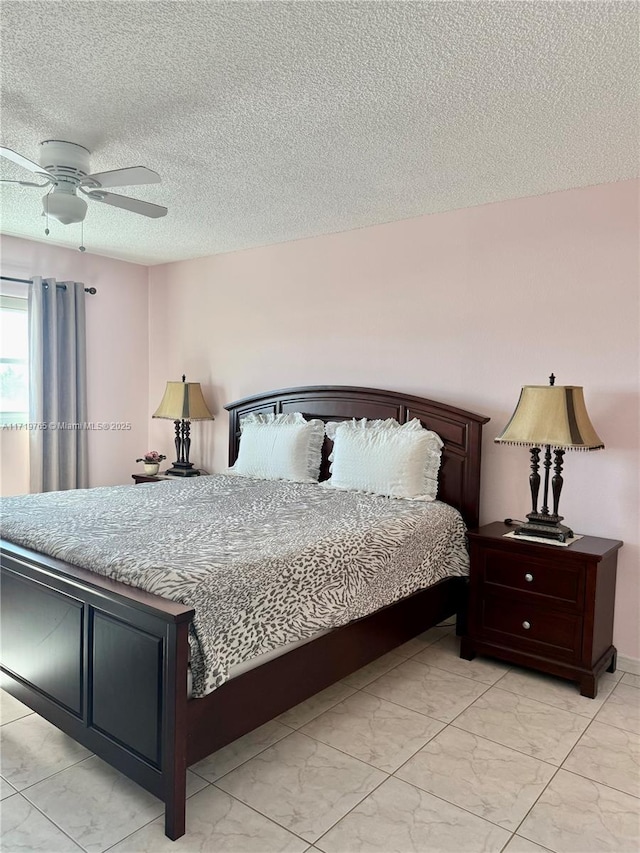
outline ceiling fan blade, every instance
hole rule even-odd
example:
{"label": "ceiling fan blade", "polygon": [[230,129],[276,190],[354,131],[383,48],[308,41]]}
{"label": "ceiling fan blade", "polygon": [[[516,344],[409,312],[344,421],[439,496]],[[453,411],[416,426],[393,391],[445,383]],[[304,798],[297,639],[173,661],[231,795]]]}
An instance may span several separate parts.
{"label": "ceiling fan blade", "polygon": [[162,182],[159,174],[143,166],[137,166],[88,175],[81,182],[83,186],[111,187],[130,186],[157,183]]}
{"label": "ceiling fan blade", "polygon": [[47,174],[43,167],[33,161],[6,147],[0,145],[0,155],[22,167],[32,172]]}
{"label": "ceiling fan blade", "polygon": [[11,183],[21,185],[19,186],[40,187],[44,187],[48,186],[52,182],[47,181],[40,183],[25,181],[6,179],[0,179],[0,183],[5,184]]}
{"label": "ceiling fan blade", "polygon": [[84,193],[91,199],[152,218],[157,218],[165,216],[169,210],[165,207],[129,197],[97,190]]}

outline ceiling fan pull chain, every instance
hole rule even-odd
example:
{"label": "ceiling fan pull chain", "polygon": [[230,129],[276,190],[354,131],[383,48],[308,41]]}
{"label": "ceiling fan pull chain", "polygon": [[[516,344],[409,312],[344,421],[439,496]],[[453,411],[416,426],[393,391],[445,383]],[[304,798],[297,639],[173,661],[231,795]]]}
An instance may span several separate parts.
{"label": "ceiling fan pull chain", "polygon": [[48,198],[54,187],[52,185],[47,193],[44,198],[45,202],[43,206],[44,206],[45,223],[45,236],[49,236],[50,231],[48,226],[49,224]]}
{"label": "ceiling fan pull chain", "polygon": [[81,223],[81,244],[79,247],[79,251],[83,254],[86,250],[84,244],[84,219]]}

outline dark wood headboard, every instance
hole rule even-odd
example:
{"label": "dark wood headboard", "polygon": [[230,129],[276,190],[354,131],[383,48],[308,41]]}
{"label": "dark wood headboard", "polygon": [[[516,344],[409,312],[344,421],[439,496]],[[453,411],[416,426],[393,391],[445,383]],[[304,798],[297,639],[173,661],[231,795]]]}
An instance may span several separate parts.
{"label": "dark wood headboard", "polygon": [[[318,418],[324,421],[358,418],[379,419],[393,418],[401,424],[418,417],[424,426],[436,432],[445,441],[439,478],[438,498],[459,509],[469,527],[478,526],[482,426],[489,418],[453,407],[447,404],[391,391],[347,386],[309,386],[267,392],[242,399],[224,406],[229,412],[229,465],[233,465],[237,458],[240,438],[240,419],[251,413],[280,413],[301,412],[307,418]],[[326,438],[320,479],[328,478],[328,457],[331,443]]]}

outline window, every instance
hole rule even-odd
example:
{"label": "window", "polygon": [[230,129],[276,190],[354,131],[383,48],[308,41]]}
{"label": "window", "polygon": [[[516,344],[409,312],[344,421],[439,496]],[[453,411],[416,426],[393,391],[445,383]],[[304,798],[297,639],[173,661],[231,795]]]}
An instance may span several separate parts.
{"label": "window", "polygon": [[12,296],[0,295],[0,424],[28,423],[29,401],[28,370],[28,302],[26,298]]}

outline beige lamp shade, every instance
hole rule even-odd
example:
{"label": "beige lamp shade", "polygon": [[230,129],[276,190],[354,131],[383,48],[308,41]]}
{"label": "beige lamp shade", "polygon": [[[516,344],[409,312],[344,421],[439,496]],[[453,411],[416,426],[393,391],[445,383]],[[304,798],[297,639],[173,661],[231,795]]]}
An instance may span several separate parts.
{"label": "beige lamp shade", "polygon": [[604,448],[604,444],[597,434],[590,420],[586,409],[582,386],[523,386],[515,412],[502,432],[494,441],[500,443],[536,446],[549,446],[569,450],[595,450]]}
{"label": "beige lamp shade", "polygon": [[166,385],[164,395],[158,408],[152,417],[175,420],[210,420],[214,419],[205,402],[202,393],[200,382],[170,381]]}

